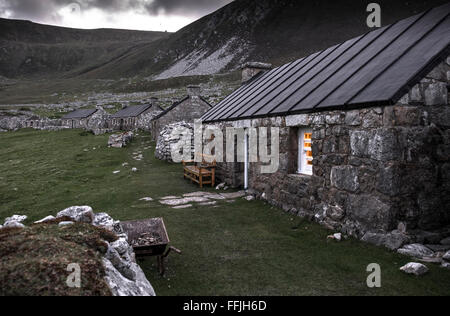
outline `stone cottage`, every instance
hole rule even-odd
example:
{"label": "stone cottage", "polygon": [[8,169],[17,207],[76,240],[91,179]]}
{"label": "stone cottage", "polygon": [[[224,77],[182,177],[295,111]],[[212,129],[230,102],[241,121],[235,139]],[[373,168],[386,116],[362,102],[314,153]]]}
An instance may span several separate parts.
{"label": "stone cottage", "polygon": [[160,114],[163,110],[158,104],[158,98],[152,98],[149,104],[133,106],[129,106],[124,108],[112,116],[110,123],[110,127],[115,130],[120,130],[129,131],[139,129],[149,130],[150,122],[156,115]]}
{"label": "stone cottage", "polygon": [[[91,121],[93,122],[104,116],[104,110],[101,108],[97,108],[95,109],[79,109],[65,115],[61,118],[62,126],[69,128],[75,129],[79,128],[88,129]],[[106,120],[104,123],[106,124]]]}
{"label": "stone cottage", "polygon": [[225,99],[202,117],[203,123],[224,129],[229,126],[247,130],[262,127],[279,127],[280,167],[276,173],[261,174],[261,163],[219,163],[217,176],[234,187],[244,186],[261,198],[293,214],[313,219],[328,227],[376,244],[382,244],[394,249],[409,241],[433,243],[444,235],[450,235],[450,113],[448,94],[450,79],[450,3],[373,31],[315,54],[271,70],[249,63],[243,71],[244,76],[254,75],[253,79],[244,78],[242,87]]}
{"label": "stone cottage", "polygon": [[201,96],[201,87],[192,85],[187,87],[187,91],[188,95],[180,101],[174,103],[173,105],[157,116],[151,121],[151,133],[154,141],[156,141],[162,129],[168,125],[179,122],[193,123],[197,119],[202,118],[200,117],[213,107]]}

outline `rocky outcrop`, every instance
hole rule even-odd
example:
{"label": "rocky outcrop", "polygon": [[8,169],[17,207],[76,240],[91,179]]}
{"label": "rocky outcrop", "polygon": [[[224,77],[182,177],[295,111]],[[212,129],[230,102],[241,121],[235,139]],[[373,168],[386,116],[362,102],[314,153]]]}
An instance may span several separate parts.
{"label": "rocky outcrop", "polygon": [[121,148],[126,147],[133,139],[134,135],[132,132],[128,132],[126,133],[120,134],[116,134],[112,135],[109,137],[108,146],[110,147],[117,148]]}
{"label": "rocky outcrop", "polygon": [[[88,224],[106,229],[115,233],[119,239],[110,243],[104,242],[109,246],[103,259],[103,263],[105,270],[105,280],[113,295],[116,296],[155,296],[155,291],[142,270],[136,262],[134,251],[128,242],[128,236],[123,232],[119,221],[115,221],[112,217],[105,213],[94,213],[92,208],[88,206],[75,206],[62,210],[57,214],[56,219],[63,219],[58,225],[63,228],[65,226],[72,225],[77,222]],[[22,222],[26,220],[27,216],[15,215],[6,219],[3,227],[0,224],[0,228],[13,227],[25,228]],[[55,219],[52,215],[34,223],[44,223]],[[65,220],[70,218],[72,221]]]}
{"label": "rocky outcrop", "polygon": [[128,242],[128,237],[123,231],[118,220],[116,221],[106,213],[101,213],[95,214],[90,206],[73,206],[58,213],[57,217],[69,217],[76,221],[90,224],[107,229],[116,233],[119,239],[112,243],[108,244],[108,249],[103,259],[106,275],[105,279],[113,295],[118,296],[156,296],[153,288],[146,278],[144,273],[137,263],[135,257],[133,249]]}
{"label": "rocky outcrop", "polygon": [[[158,138],[156,147],[155,156],[157,159],[166,161],[173,162],[172,155],[172,149],[173,145],[177,144],[181,144],[184,148],[190,148],[191,152],[194,152],[194,140],[193,142],[194,129],[193,124],[187,123],[183,121],[168,125],[162,129]],[[190,131],[191,137],[186,137],[186,131]]]}

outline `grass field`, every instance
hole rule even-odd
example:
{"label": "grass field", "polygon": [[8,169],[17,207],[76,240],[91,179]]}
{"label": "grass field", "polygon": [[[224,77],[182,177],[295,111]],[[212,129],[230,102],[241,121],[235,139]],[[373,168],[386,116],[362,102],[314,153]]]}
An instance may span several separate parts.
{"label": "grass field", "polygon": [[[172,244],[183,251],[182,255],[171,254],[168,259],[168,270],[165,278],[158,276],[155,259],[148,259],[140,263],[158,295],[450,295],[450,272],[429,263],[430,273],[420,278],[404,275],[398,268],[409,262],[409,258],[352,239],[337,243],[327,241],[328,231],[317,225],[288,215],[260,201],[237,200],[233,203],[220,202],[216,208],[195,206],[191,208],[174,210],[155,202],[139,201],[144,197],[158,198],[199,191],[197,187],[183,179],[180,166],[154,160],[154,146],[147,135],[141,134],[130,147],[123,149],[110,149],[106,146],[108,136],[86,135],[80,131],[44,132],[24,130],[14,133],[0,133],[0,220],[15,213],[29,215],[28,224],[73,205],[91,205],[96,212],[104,211],[121,221],[163,216]],[[382,271],[382,288],[370,290],[366,285],[366,268],[371,262],[380,264]],[[132,158],[137,151],[142,151],[145,157],[141,162]],[[137,173],[130,172],[133,167],[140,169]],[[120,174],[112,174],[119,169]]]}

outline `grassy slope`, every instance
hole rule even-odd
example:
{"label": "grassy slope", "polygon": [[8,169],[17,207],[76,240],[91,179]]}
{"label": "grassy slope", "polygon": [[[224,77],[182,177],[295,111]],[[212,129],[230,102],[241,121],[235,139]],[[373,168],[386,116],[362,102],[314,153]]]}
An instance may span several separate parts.
{"label": "grassy slope", "polygon": [[[83,204],[91,205],[96,212],[106,211],[119,220],[129,220],[163,216],[173,245],[184,252],[181,256],[174,254],[169,256],[168,271],[165,279],[157,275],[154,258],[142,261],[142,267],[159,295],[319,295],[323,294],[340,295],[449,295],[450,272],[429,264],[431,271],[427,276],[418,278],[405,275],[397,269],[411,259],[353,240],[345,241],[339,244],[326,241],[327,231],[317,225],[294,218],[259,201],[248,202],[240,199],[233,204],[221,202],[217,208],[199,207],[182,210],[174,210],[163,206],[156,202],[142,202],[140,198],[149,196],[154,198],[198,191],[197,187],[182,179],[180,167],[153,160],[153,150],[143,150],[145,160],[137,162],[132,159],[133,152],[143,149],[150,138],[141,136],[129,149],[106,149],[107,136],[80,136],[80,131],[68,131],[53,133],[24,130],[16,133],[0,133],[0,219],[14,214],[27,214],[30,222],[56,212],[68,206]],[[373,290],[366,287],[366,266],[374,261],[382,266],[382,288]],[[131,173],[131,167],[138,167],[139,173]],[[113,175],[114,170],[121,170],[121,174]],[[122,167],[123,162],[129,162],[130,166]]]}
{"label": "grassy slope", "polygon": [[[36,225],[22,229],[0,229],[0,285],[0,295],[29,296],[107,296],[112,295],[104,279],[105,272],[102,263],[102,255],[107,251],[107,245],[104,240],[111,242],[118,238],[113,233],[93,226],[79,223],[69,226],[59,228],[57,223],[70,218],[62,218],[49,223]],[[65,284],[70,274],[67,270],[68,264],[77,263],[81,269],[81,288],[70,288]]]}

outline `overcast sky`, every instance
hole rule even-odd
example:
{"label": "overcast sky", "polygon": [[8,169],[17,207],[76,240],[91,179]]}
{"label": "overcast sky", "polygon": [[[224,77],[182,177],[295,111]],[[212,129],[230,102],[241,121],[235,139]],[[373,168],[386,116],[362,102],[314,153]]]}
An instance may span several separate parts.
{"label": "overcast sky", "polygon": [[67,0],[0,0],[0,17],[6,18],[30,20],[34,22],[62,26],[81,28],[113,28],[162,31],[175,31],[205,15],[210,13],[234,0],[79,0],[75,1]]}

